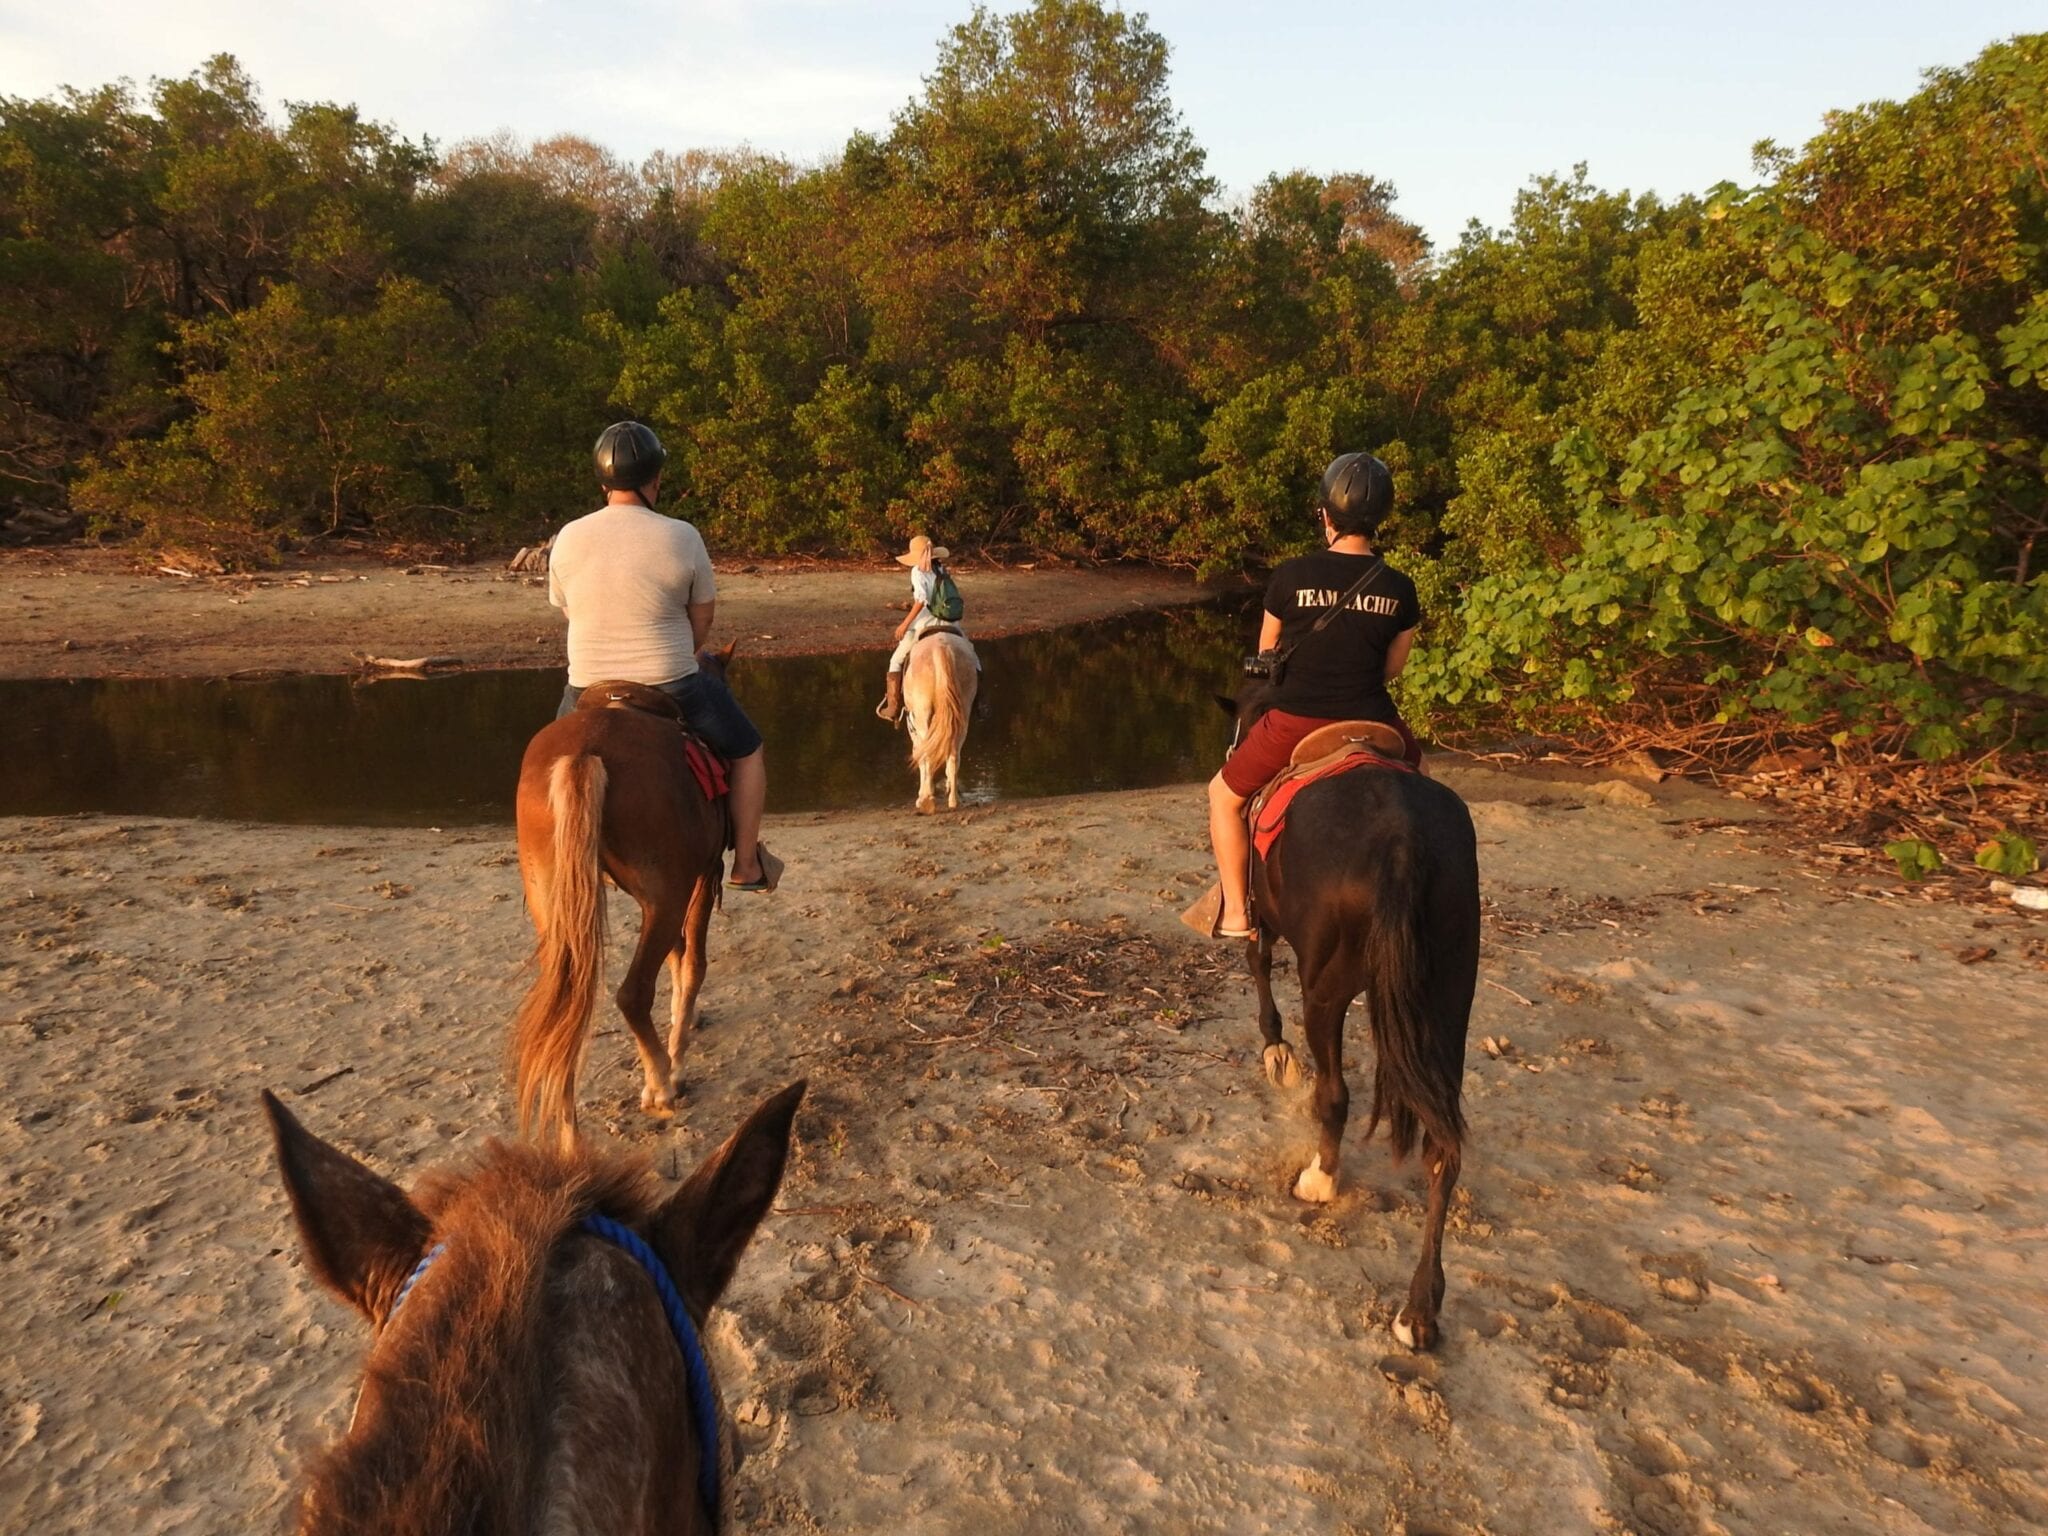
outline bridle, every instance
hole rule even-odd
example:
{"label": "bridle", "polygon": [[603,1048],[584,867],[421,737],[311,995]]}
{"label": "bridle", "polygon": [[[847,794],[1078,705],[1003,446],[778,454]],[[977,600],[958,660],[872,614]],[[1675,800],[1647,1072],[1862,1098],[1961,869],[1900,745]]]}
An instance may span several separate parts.
{"label": "bridle", "polygon": [[[665,1264],[638,1234],[620,1222],[597,1212],[584,1215],[576,1229],[616,1245],[638,1264],[653,1283],[683,1361],[689,1400],[700,1451],[698,1482],[700,1496],[715,1528],[720,1522],[721,1475],[718,1402],[697,1330]],[[382,1324],[388,1330],[415,1285],[446,1249],[446,1242],[437,1242],[426,1251],[399,1289]]]}

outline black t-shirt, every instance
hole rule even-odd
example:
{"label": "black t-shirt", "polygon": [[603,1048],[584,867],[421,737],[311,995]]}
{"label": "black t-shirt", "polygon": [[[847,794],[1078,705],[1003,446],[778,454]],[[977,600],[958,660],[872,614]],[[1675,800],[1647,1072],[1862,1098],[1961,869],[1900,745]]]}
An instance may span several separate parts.
{"label": "black t-shirt", "polygon": [[1283,648],[1301,642],[1288,659],[1283,680],[1274,698],[1277,709],[1314,718],[1394,721],[1399,718],[1384,679],[1387,652],[1398,635],[1419,624],[1421,613],[1413,581],[1382,563],[1373,578],[1318,634],[1309,635],[1315,623],[1380,557],[1325,551],[1286,560],[1273,573],[1264,599],[1265,610],[1282,621],[1280,644]]}

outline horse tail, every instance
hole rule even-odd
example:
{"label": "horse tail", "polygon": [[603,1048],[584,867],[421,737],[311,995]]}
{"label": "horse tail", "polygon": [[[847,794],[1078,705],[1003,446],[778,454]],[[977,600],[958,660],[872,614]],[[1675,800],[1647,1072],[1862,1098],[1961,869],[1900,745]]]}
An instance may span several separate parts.
{"label": "horse tail", "polygon": [[554,841],[536,949],[537,974],[514,1020],[515,1096],[520,1133],[568,1133],[573,1125],[575,1085],[602,983],[606,920],[601,864],[602,819],[607,787],[607,769],[598,757],[586,754],[558,759],[550,769],[547,794]]}
{"label": "horse tail", "polygon": [[913,741],[911,760],[913,766],[938,770],[957,752],[966,735],[968,711],[965,690],[972,671],[948,638],[933,646],[929,659],[935,673],[929,726]]}
{"label": "horse tail", "polygon": [[[1463,1061],[1453,1056],[1448,1037],[1438,1026],[1429,998],[1429,963],[1422,940],[1430,868],[1412,843],[1376,865],[1373,915],[1366,937],[1367,990],[1375,1055],[1373,1094],[1367,1137],[1385,1120],[1397,1162],[1414,1149],[1420,1133],[1455,1156],[1460,1151],[1466,1128],[1459,1100]],[[1462,1032],[1458,1034],[1457,1055],[1462,1056]]]}

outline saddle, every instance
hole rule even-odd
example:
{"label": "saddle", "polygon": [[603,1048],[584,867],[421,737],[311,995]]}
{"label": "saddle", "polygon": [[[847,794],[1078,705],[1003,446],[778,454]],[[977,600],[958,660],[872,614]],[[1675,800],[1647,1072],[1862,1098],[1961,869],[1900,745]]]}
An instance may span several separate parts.
{"label": "saddle", "polygon": [[708,801],[717,802],[728,793],[729,785],[729,764],[698,735],[689,729],[677,700],[653,686],[627,681],[605,681],[586,687],[577,699],[576,710],[630,709],[672,722],[681,735],[685,762]]}
{"label": "saddle", "polygon": [[1327,758],[1340,755],[1349,756],[1362,749],[1398,760],[1406,760],[1407,742],[1398,730],[1382,722],[1366,720],[1333,722],[1311,733],[1297,744],[1290,755],[1290,767],[1312,766]]}
{"label": "saddle", "polygon": [[920,629],[917,636],[920,640],[926,637],[937,634],[948,634],[965,638],[964,631],[956,624],[949,622],[936,622],[927,625]]}
{"label": "saddle", "polygon": [[583,690],[576,703],[576,709],[629,708],[669,719],[681,724],[683,720],[680,705],[673,697],[652,686],[629,681],[606,681],[591,685]]}
{"label": "saddle", "polygon": [[1374,721],[1344,721],[1325,726],[1303,738],[1292,751],[1289,766],[1263,786],[1248,804],[1246,814],[1257,856],[1267,858],[1277,840],[1293,798],[1312,782],[1363,767],[1410,773],[1419,771],[1405,759],[1406,741],[1394,727]]}

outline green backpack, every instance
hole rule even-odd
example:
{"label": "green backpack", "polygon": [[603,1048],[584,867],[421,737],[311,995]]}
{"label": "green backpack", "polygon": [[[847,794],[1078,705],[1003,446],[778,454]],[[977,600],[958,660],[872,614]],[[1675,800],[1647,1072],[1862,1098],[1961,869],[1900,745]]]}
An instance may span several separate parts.
{"label": "green backpack", "polygon": [[963,617],[964,603],[959,588],[943,564],[934,564],[934,589],[925,607],[932,618],[945,623],[956,623]]}

